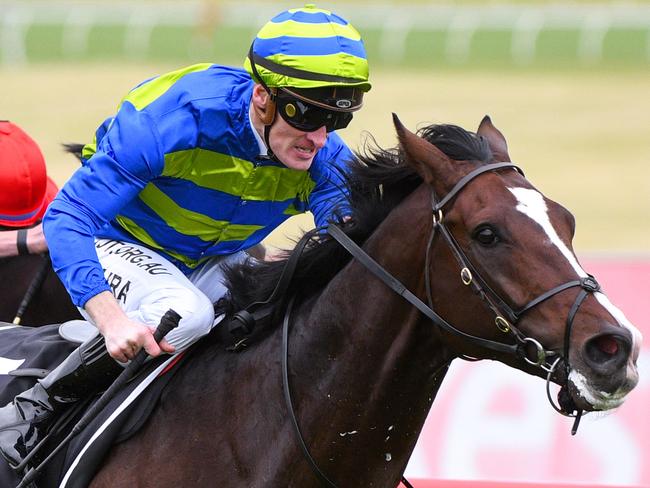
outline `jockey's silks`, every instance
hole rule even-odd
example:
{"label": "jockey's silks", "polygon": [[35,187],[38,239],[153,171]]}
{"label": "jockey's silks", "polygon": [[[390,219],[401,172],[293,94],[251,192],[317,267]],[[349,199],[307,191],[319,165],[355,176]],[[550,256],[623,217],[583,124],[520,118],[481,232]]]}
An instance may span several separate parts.
{"label": "jockey's silks", "polygon": [[329,134],[326,145],[317,152],[309,171],[293,170],[260,154],[260,147],[249,118],[253,82],[244,70],[202,63],[148,80],[133,89],[122,101],[116,115],[106,120],[98,129],[93,142],[83,149],[84,163],[64,186],[45,216],[44,226],[54,267],[77,306],[82,306],[91,297],[109,288],[95,253],[93,237],[104,237],[143,244],[165,255],[187,275],[210,257],[238,252],[259,243],[274,229],[293,214],[312,211],[317,226],[325,225],[336,214],[345,215],[349,211],[340,172],[345,170],[345,161],[351,157],[351,151],[336,133]]}

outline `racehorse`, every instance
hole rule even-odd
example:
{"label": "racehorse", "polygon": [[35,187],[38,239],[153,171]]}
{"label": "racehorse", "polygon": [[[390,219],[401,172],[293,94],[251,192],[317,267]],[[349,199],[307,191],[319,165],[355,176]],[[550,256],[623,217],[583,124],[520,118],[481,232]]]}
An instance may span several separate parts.
{"label": "racehorse", "polygon": [[39,326],[47,324],[60,323],[68,320],[81,318],[77,308],[73,305],[69,296],[63,285],[52,269],[51,264],[47,255],[25,255],[0,259],[0,298],[0,322],[12,322],[18,313],[21,317],[20,323],[29,326]]}
{"label": "racehorse", "polygon": [[[293,279],[278,301],[279,311],[241,353],[226,353],[212,334],[197,343],[165,391],[148,422],[138,434],[113,447],[90,485],[94,488],[145,486],[224,486],[269,487],[356,486],[395,487],[399,482],[450,362],[456,358],[493,359],[561,385],[558,411],[579,416],[582,411],[615,409],[638,382],[636,365],[640,344],[640,334],[608,300],[594,279],[583,270],[570,247],[575,223],[569,212],[537,191],[510,160],[505,139],[486,117],[475,134],[451,125],[430,126],[413,135],[395,118],[400,147],[392,149],[371,148],[356,158],[350,178],[351,217],[313,235],[299,259]],[[231,313],[267,300],[286,262],[260,263],[252,260],[230,272],[231,298],[223,307]]]}
{"label": "racehorse", "polygon": [[[142,434],[115,447],[90,486],[266,486],[301,487],[324,485],[393,487],[398,483],[450,362],[458,357],[495,359],[562,385],[559,409],[567,413],[616,408],[638,381],[635,362],[640,348],[640,334],[608,300],[578,262],[571,248],[575,220],[567,210],[540,194],[511,163],[504,136],[485,117],[476,134],[448,125],[427,127],[417,137],[396,121],[400,150],[372,149],[359,157],[351,182],[352,219],[341,226],[377,263],[403,285],[397,294],[357,259],[351,260],[336,241],[323,237],[303,254],[288,294],[296,297],[282,327],[271,328],[267,337],[238,354],[217,354],[209,341],[201,342],[187,368],[179,371]],[[233,310],[267,298],[282,263],[254,264],[232,272]],[[287,337],[287,394],[294,402],[296,426],[283,400],[282,355],[284,329]],[[432,306],[435,316],[405,301],[404,288]],[[304,449],[296,434],[301,431]]]}

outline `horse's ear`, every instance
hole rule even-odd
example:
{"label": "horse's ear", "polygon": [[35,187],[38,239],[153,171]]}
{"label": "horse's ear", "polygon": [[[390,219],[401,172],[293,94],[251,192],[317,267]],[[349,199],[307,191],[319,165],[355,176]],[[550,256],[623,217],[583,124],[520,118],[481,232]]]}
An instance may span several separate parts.
{"label": "horse's ear", "polygon": [[490,118],[487,114],[482,120],[477,131],[478,135],[485,137],[496,161],[503,162],[510,162],[511,160],[508,151],[506,139],[503,135],[492,123]]}
{"label": "horse's ear", "polygon": [[393,120],[401,147],[407,156],[407,161],[420,175],[426,184],[432,184],[436,179],[436,174],[440,175],[445,173],[445,169],[449,170],[450,160],[445,154],[432,144],[408,130],[401,122],[395,113],[393,113]]}

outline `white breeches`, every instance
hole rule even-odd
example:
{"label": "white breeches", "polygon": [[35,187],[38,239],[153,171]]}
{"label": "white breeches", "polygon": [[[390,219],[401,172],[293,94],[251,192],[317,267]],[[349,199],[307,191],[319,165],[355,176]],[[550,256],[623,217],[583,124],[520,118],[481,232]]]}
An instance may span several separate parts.
{"label": "white breeches", "polygon": [[[249,255],[242,251],[232,255],[212,258],[187,277],[165,257],[146,247],[136,244],[107,239],[96,239],[95,244],[98,257],[106,278],[118,303],[130,318],[155,328],[166,311],[171,308],[181,316],[179,326],[168,334],[166,339],[180,352],[209,332],[222,317],[215,318],[213,304],[227,293],[223,273],[224,266],[243,261]],[[79,309],[83,316],[90,320],[84,309]]]}

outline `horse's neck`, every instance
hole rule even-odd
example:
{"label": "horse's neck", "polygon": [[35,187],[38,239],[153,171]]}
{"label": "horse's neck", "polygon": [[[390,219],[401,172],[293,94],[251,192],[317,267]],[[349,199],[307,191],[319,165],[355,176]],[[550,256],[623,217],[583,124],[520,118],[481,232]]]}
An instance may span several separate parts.
{"label": "horse's neck", "polygon": [[[362,480],[367,484],[375,479],[388,479],[401,473],[413,448],[450,359],[432,328],[410,304],[367,271],[360,263],[353,261],[331,282],[321,295],[304,305],[293,326],[292,369],[297,372],[295,377],[296,399],[319,392],[322,397],[319,402],[304,402],[299,408],[303,413],[306,430],[319,431],[318,425],[331,425],[331,430],[314,449],[323,449],[323,456],[335,454],[341,463],[348,455],[358,463],[350,469],[362,469],[370,478]],[[365,250],[413,292],[421,291],[423,287],[425,248],[428,235],[427,219],[416,217],[426,215],[428,203],[420,194],[411,197],[386,219],[366,244]],[[360,472],[351,473],[352,479],[356,479]],[[337,449],[331,449],[331,444],[338,444]]]}
{"label": "horse's neck", "polygon": [[[309,305],[301,307],[303,319],[323,324],[319,330],[312,330],[313,337],[321,346],[333,341],[335,349],[342,353],[359,354],[358,346],[376,354],[367,363],[377,360],[385,361],[393,354],[399,357],[423,341],[430,345],[436,339],[430,333],[430,327],[423,324],[421,316],[412,305],[376,277],[357,260],[353,259]],[[387,217],[364,245],[364,251],[411,291],[424,298],[425,253],[430,230],[429,201],[423,197],[426,190],[422,188],[412,195]],[[346,340],[337,341],[336,336]],[[420,336],[425,331],[426,338]]]}
{"label": "horse's neck", "polygon": [[[404,469],[445,372],[449,358],[431,324],[425,323],[415,309],[356,262],[352,262],[332,280],[323,292],[303,303],[293,311],[289,333],[289,381],[297,419],[309,450],[322,470],[340,486],[396,486]],[[206,345],[198,350],[191,367],[179,372],[167,400],[176,406],[147,429],[152,438],[165,434],[171,443],[184,443],[185,429],[173,429],[180,422],[204,443],[219,451],[229,469],[243,459],[250,461],[250,446],[264,446],[272,439],[273,449],[260,448],[260,460],[233,482],[234,471],[210,467],[200,463],[195,466],[217,481],[253,486],[316,486],[317,482],[300,450],[284,404],[280,365],[282,332],[279,327],[271,336],[239,355],[214,354],[214,346]],[[426,202],[418,204],[413,194],[384,222],[367,243],[366,250],[410,289],[421,294],[424,269],[424,248],[427,236]]]}

